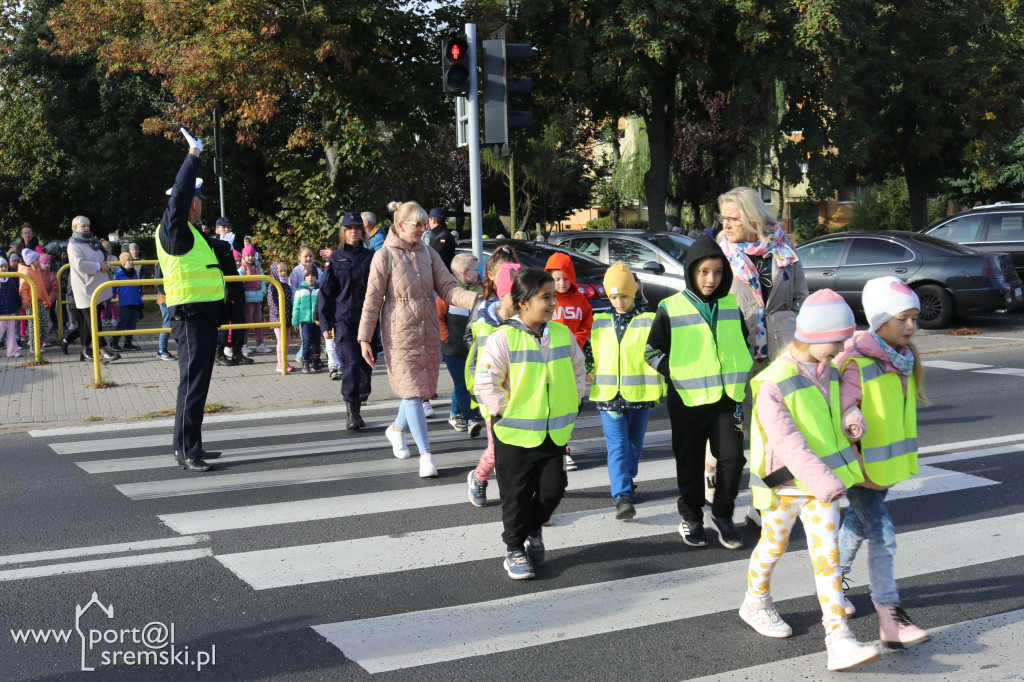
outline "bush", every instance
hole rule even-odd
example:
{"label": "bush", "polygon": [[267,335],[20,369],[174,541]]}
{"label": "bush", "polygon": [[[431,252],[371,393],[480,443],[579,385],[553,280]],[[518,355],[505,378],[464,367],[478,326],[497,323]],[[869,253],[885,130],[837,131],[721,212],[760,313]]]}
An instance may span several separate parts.
{"label": "bush", "polygon": [[909,197],[905,179],[901,177],[890,177],[878,185],[869,186],[863,192],[859,201],[855,204],[852,217],[846,229],[853,231],[860,230],[908,230],[910,225],[910,216]]}
{"label": "bush", "polygon": [[645,231],[649,229],[649,222],[644,220],[631,220],[626,223],[624,229],[631,230],[645,230]]}
{"label": "bush", "polygon": [[587,229],[610,229],[610,216],[604,216],[606,217],[597,218],[587,221],[586,226]]}
{"label": "bush", "polygon": [[823,234],[822,227],[819,222],[818,215],[818,206],[813,202],[804,201],[791,206],[791,220],[794,243],[801,243]]}
{"label": "bush", "polygon": [[500,219],[496,206],[492,205],[490,209],[482,216],[482,233],[487,235],[492,238],[497,238],[503,236],[505,227]]}

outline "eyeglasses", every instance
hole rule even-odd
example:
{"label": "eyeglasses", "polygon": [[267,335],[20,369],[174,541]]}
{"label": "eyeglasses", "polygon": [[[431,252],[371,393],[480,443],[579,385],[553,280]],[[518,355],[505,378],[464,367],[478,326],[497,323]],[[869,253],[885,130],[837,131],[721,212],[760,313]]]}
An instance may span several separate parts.
{"label": "eyeglasses", "polygon": [[403,224],[410,224],[414,225],[418,227],[426,227],[426,223],[422,222],[410,221],[399,221]]}
{"label": "eyeglasses", "polygon": [[716,217],[718,222],[723,225],[734,224],[738,225],[742,223],[742,218],[727,217],[722,215],[717,215]]}

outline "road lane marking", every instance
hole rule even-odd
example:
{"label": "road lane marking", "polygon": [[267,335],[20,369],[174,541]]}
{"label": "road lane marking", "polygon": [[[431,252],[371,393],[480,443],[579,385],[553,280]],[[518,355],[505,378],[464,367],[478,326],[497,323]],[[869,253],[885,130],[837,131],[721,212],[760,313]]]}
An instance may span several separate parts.
{"label": "road lane marking", "polygon": [[[744,597],[749,555],[739,560],[651,575],[543,591],[496,600],[312,626],[316,632],[371,674],[491,654],[545,644],[692,618],[738,608]],[[937,586],[944,584],[942,573],[1024,555],[1024,513],[900,533],[900,559],[896,564],[897,579],[935,573]],[[809,579],[807,551],[790,551],[774,572],[772,590],[776,603],[814,595],[814,583]],[[482,570],[492,571],[496,580],[504,580],[497,555]],[[556,568],[562,560],[557,543],[550,543],[550,561]],[[867,552],[861,552],[854,566],[866,575]],[[820,668],[820,652],[813,669]],[[607,525],[627,525],[610,520]]]}
{"label": "road lane marking", "polygon": [[27,568],[12,569],[0,571],[0,581],[10,581],[42,577],[97,571],[188,561],[212,556],[213,552],[209,547],[187,550],[147,554],[38,566]]}
{"label": "road lane marking", "polygon": [[[220,555],[216,559],[256,590],[347,579],[490,559],[501,555],[501,521],[382,536]],[[615,508],[609,507],[555,515],[552,527],[544,531],[551,547],[560,549],[591,546],[673,533],[679,521],[676,501],[637,504],[638,515],[631,524],[614,521]],[[893,488],[892,499],[933,494],[999,484],[995,481],[975,476],[922,466],[920,475]],[[742,522],[749,499],[749,490],[737,497],[735,521]]]}
{"label": "road lane marking", "polygon": [[1017,376],[1019,377],[1024,376],[1024,369],[1020,368],[1007,367],[1003,368],[998,368],[978,370],[975,370],[971,373],[987,374],[1013,376]]}
{"label": "road lane marking", "polygon": [[0,556],[0,565],[27,563],[107,554],[111,554],[141,551],[194,544],[198,544],[209,540],[209,535],[188,535],[183,537],[176,537],[94,546],[45,551],[4,556]]}
{"label": "road lane marking", "polygon": [[924,367],[940,369],[955,370],[974,370],[994,367],[991,365],[944,360],[923,360]]}

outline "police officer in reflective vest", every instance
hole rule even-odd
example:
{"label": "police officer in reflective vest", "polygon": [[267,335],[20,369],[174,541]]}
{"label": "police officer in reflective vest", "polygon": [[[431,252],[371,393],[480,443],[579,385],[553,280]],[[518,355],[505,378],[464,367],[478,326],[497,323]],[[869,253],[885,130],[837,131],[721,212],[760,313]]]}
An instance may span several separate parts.
{"label": "police officer in reflective vest", "polygon": [[156,245],[160,265],[164,278],[164,292],[171,320],[172,335],[178,343],[179,380],[173,437],[175,456],[180,466],[187,471],[208,471],[212,466],[205,461],[221,454],[204,450],[201,433],[205,404],[212,376],[218,328],[225,316],[225,282],[213,250],[205,237],[195,226],[200,224],[203,197],[200,193],[202,180],[197,178],[202,143],[181,129],[190,148],[170,191],[170,198],[157,230]]}
{"label": "police officer in reflective vest", "polygon": [[540,529],[549,519],[563,496],[567,481],[563,466],[566,445],[572,432],[580,404],[585,394],[584,355],[568,328],[551,319],[558,301],[550,274],[537,269],[522,268],[515,277],[511,292],[517,314],[490,335],[476,365],[475,388],[478,398],[492,416],[496,470],[501,493],[503,531],[502,538],[506,545],[504,568],[512,579],[535,578],[534,568],[547,560]]}
{"label": "police officer in reflective vest", "polygon": [[731,268],[718,244],[705,235],[691,245],[685,261],[686,290],[663,300],[657,310],[648,340],[647,362],[669,380],[668,405],[679,492],[678,510],[682,518],[679,530],[685,544],[692,546],[706,546],[708,541],[703,525],[703,469],[707,442],[718,461],[717,484],[711,511],[721,544],[730,549],[740,549],[743,540],[731,520],[744,462],[742,436],[742,403],[752,359],[746,343],[747,332],[734,296],[729,292],[733,277]]}

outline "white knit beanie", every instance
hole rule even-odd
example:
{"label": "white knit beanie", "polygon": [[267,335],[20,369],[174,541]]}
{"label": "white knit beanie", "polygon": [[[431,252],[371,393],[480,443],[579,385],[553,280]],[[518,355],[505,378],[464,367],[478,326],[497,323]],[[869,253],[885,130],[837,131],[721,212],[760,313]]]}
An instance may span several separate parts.
{"label": "white knit beanie", "polygon": [[844,341],[852,336],[856,326],[853,312],[843,298],[832,289],[822,289],[812,294],[805,299],[797,316],[795,338],[808,344],[829,343]]}
{"label": "white knit beanie", "polygon": [[894,276],[886,276],[870,280],[866,283],[862,293],[862,305],[871,331],[876,331],[890,319],[903,312],[910,309],[920,309],[919,297],[906,283]]}
{"label": "white knit beanie", "polygon": [[39,258],[39,254],[33,250],[26,248],[22,252],[22,260],[26,265],[30,266]]}

